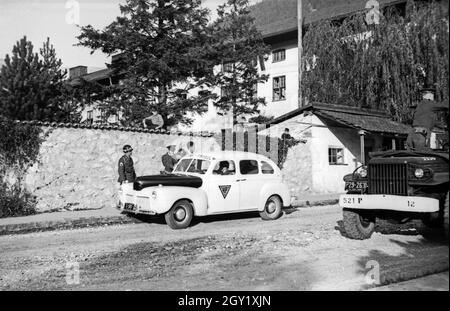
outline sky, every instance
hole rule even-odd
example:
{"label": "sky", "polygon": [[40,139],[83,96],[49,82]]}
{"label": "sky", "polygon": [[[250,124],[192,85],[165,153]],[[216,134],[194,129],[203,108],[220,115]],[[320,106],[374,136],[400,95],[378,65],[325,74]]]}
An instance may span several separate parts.
{"label": "sky", "polygon": [[[68,68],[80,65],[88,66],[90,71],[106,67],[104,63],[110,63],[110,58],[100,52],[95,52],[92,56],[89,49],[73,45],[77,43],[76,37],[79,33],[78,27],[74,24],[77,20],[75,12],[77,3],[79,4],[79,25],[84,26],[90,24],[94,27],[101,29],[113,21],[116,16],[120,15],[119,4],[126,0],[0,0],[0,63],[6,54],[10,54],[15,43],[25,35],[33,43],[35,51],[39,49],[48,36],[56,50],[58,57],[62,59],[64,67]],[[222,4],[225,0],[203,0],[204,6],[215,12],[218,5]]]}

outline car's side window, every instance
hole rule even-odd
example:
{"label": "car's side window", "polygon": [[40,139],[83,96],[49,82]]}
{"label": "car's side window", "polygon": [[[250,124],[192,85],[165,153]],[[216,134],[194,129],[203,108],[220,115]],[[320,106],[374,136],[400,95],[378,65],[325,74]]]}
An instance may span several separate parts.
{"label": "car's side window", "polygon": [[262,174],[274,174],[274,170],[272,166],[268,163],[264,161],[262,161],[261,164],[261,168]]}
{"label": "car's side window", "polygon": [[231,160],[222,160],[217,163],[213,170],[213,175],[235,175],[236,171],[235,162]]}
{"label": "car's side window", "polygon": [[240,167],[240,171],[242,175],[254,175],[259,173],[258,162],[255,160],[241,160],[239,165]]}

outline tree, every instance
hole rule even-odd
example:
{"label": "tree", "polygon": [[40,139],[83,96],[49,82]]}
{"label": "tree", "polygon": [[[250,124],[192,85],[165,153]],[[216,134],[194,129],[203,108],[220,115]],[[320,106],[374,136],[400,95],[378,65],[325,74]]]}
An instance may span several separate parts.
{"label": "tree", "polygon": [[74,112],[72,108],[67,105],[65,96],[66,92],[65,79],[66,71],[61,69],[62,63],[60,59],[57,59],[55,50],[48,38],[38,53],[33,52],[33,44],[24,37],[13,47],[12,56],[6,55],[5,62],[0,71],[0,114],[11,119],[26,120],[57,121],[68,121]]}
{"label": "tree", "polygon": [[99,50],[109,55],[120,54],[120,61],[116,62],[113,67],[115,74],[123,76],[120,83],[115,86],[117,96],[110,100],[110,104],[123,111],[125,122],[130,125],[141,124],[143,118],[148,116],[150,112],[155,110],[162,115],[166,125],[174,124],[179,122],[188,123],[192,121],[186,116],[186,112],[194,111],[200,114],[207,111],[207,100],[212,96],[210,92],[202,92],[197,96],[186,96],[189,91],[205,83],[204,79],[211,71],[210,62],[204,57],[205,53],[204,47],[209,11],[201,7],[201,0],[127,0],[124,5],[120,5],[121,15],[103,30],[96,30],[90,25],[81,28],[81,33],[78,37],[79,45],[91,48],[92,52]]}
{"label": "tree", "polygon": [[365,14],[346,19],[341,23],[326,21],[310,26],[304,38],[304,54],[302,88],[308,100],[384,110],[393,116],[395,120],[407,123],[411,121],[413,111],[410,107],[413,101],[417,100],[419,91],[425,84],[434,84],[437,89],[437,100],[448,99],[449,54],[448,19],[439,4],[428,3],[418,7],[412,1],[407,5],[406,15],[393,10],[381,16],[380,24],[368,25],[365,21]]}
{"label": "tree", "polygon": [[212,24],[210,29],[213,40],[212,44],[214,53],[214,58],[220,60],[222,66],[221,70],[216,71],[213,77],[212,84],[221,88],[221,96],[214,103],[221,113],[226,113],[231,111],[233,115],[233,125],[239,116],[244,115],[253,115],[259,113],[259,108],[266,104],[265,98],[257,96],[257,84],[267,82],[268,76],[260,73],[257,66],[259,61],[260,65],[264,62],[264,58],[270,51],[268,46],[264,43],[262,35],[256,26],[254,18],[250,15],[249,4],[248,0],[229,0],[224,4],[218,7],[218,19]]}

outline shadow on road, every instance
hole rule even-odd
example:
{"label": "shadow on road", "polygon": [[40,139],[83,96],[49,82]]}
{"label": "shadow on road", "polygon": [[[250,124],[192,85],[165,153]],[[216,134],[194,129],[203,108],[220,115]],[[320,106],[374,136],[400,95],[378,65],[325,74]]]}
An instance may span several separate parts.
{"label": "shadow on road", "polygon": [[[394,235],[413,236],[417,236],[421,235],[425,240],[431,240],[436,241],[445,242],[445,236],[442,228],[436,229],[428,228],[419,221],[414,221],[405,224],[401,224],[391,223],[385,220],[381,220],[377,219],[375,230],[375,232],[384,235]],[[340,219],[334,229],[340,232],[342,237],[349,238],[344,230],[343,221]]]}
{"label": "shadow on road", "polygon": [[[208,223],[228,221],[233,220],[260,219],[260,216],[258,212],[244,212],[238,213],[215,215],[198,217],[193,217],[190,227],[196,226],[202,223]],[[130,214],[129,216],[142,222],[147,223],[166,225],[165,221],[164,216],[160,215],[156,216],[142,215],[138,215]],[[280,218],[281,218],[286,214],[288,214],[296,211],[284,211]]]}
{"label": "shadow on road", "polygon": [[361,279],[366,281],[362,289],[367,289],[382,285],[391,284],[445,271],[449,270],[449,261],[448,244],[439,239],[434,241],[423,239],[419,241],[412,241],[404,242],[393,239],[389,239],[388,243],[393,244],[399,248],[392,254],[375,249],[369,250],[367,256],[363,256],[358,259],[356,263],[358,266],[358,271],[361,275]]}

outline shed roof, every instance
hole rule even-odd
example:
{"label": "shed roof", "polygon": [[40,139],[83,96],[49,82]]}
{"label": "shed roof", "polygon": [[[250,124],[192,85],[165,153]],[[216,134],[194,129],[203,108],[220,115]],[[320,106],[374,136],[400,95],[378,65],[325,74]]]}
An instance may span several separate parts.
{"label": "shed roof", "polygon": [[389,135],[397,135],[406,136],[412,129],[410,126],[391,120],[389,115],[382,111],[337,105],[318,103],[313,103],[304,107],[294,110],[271,121],[269,124],[278,124],[288,120],[305,112],[311,112],[321,119],[326,123],[330,125],[337,125],[362,130],[372,133],[375,133]]}

